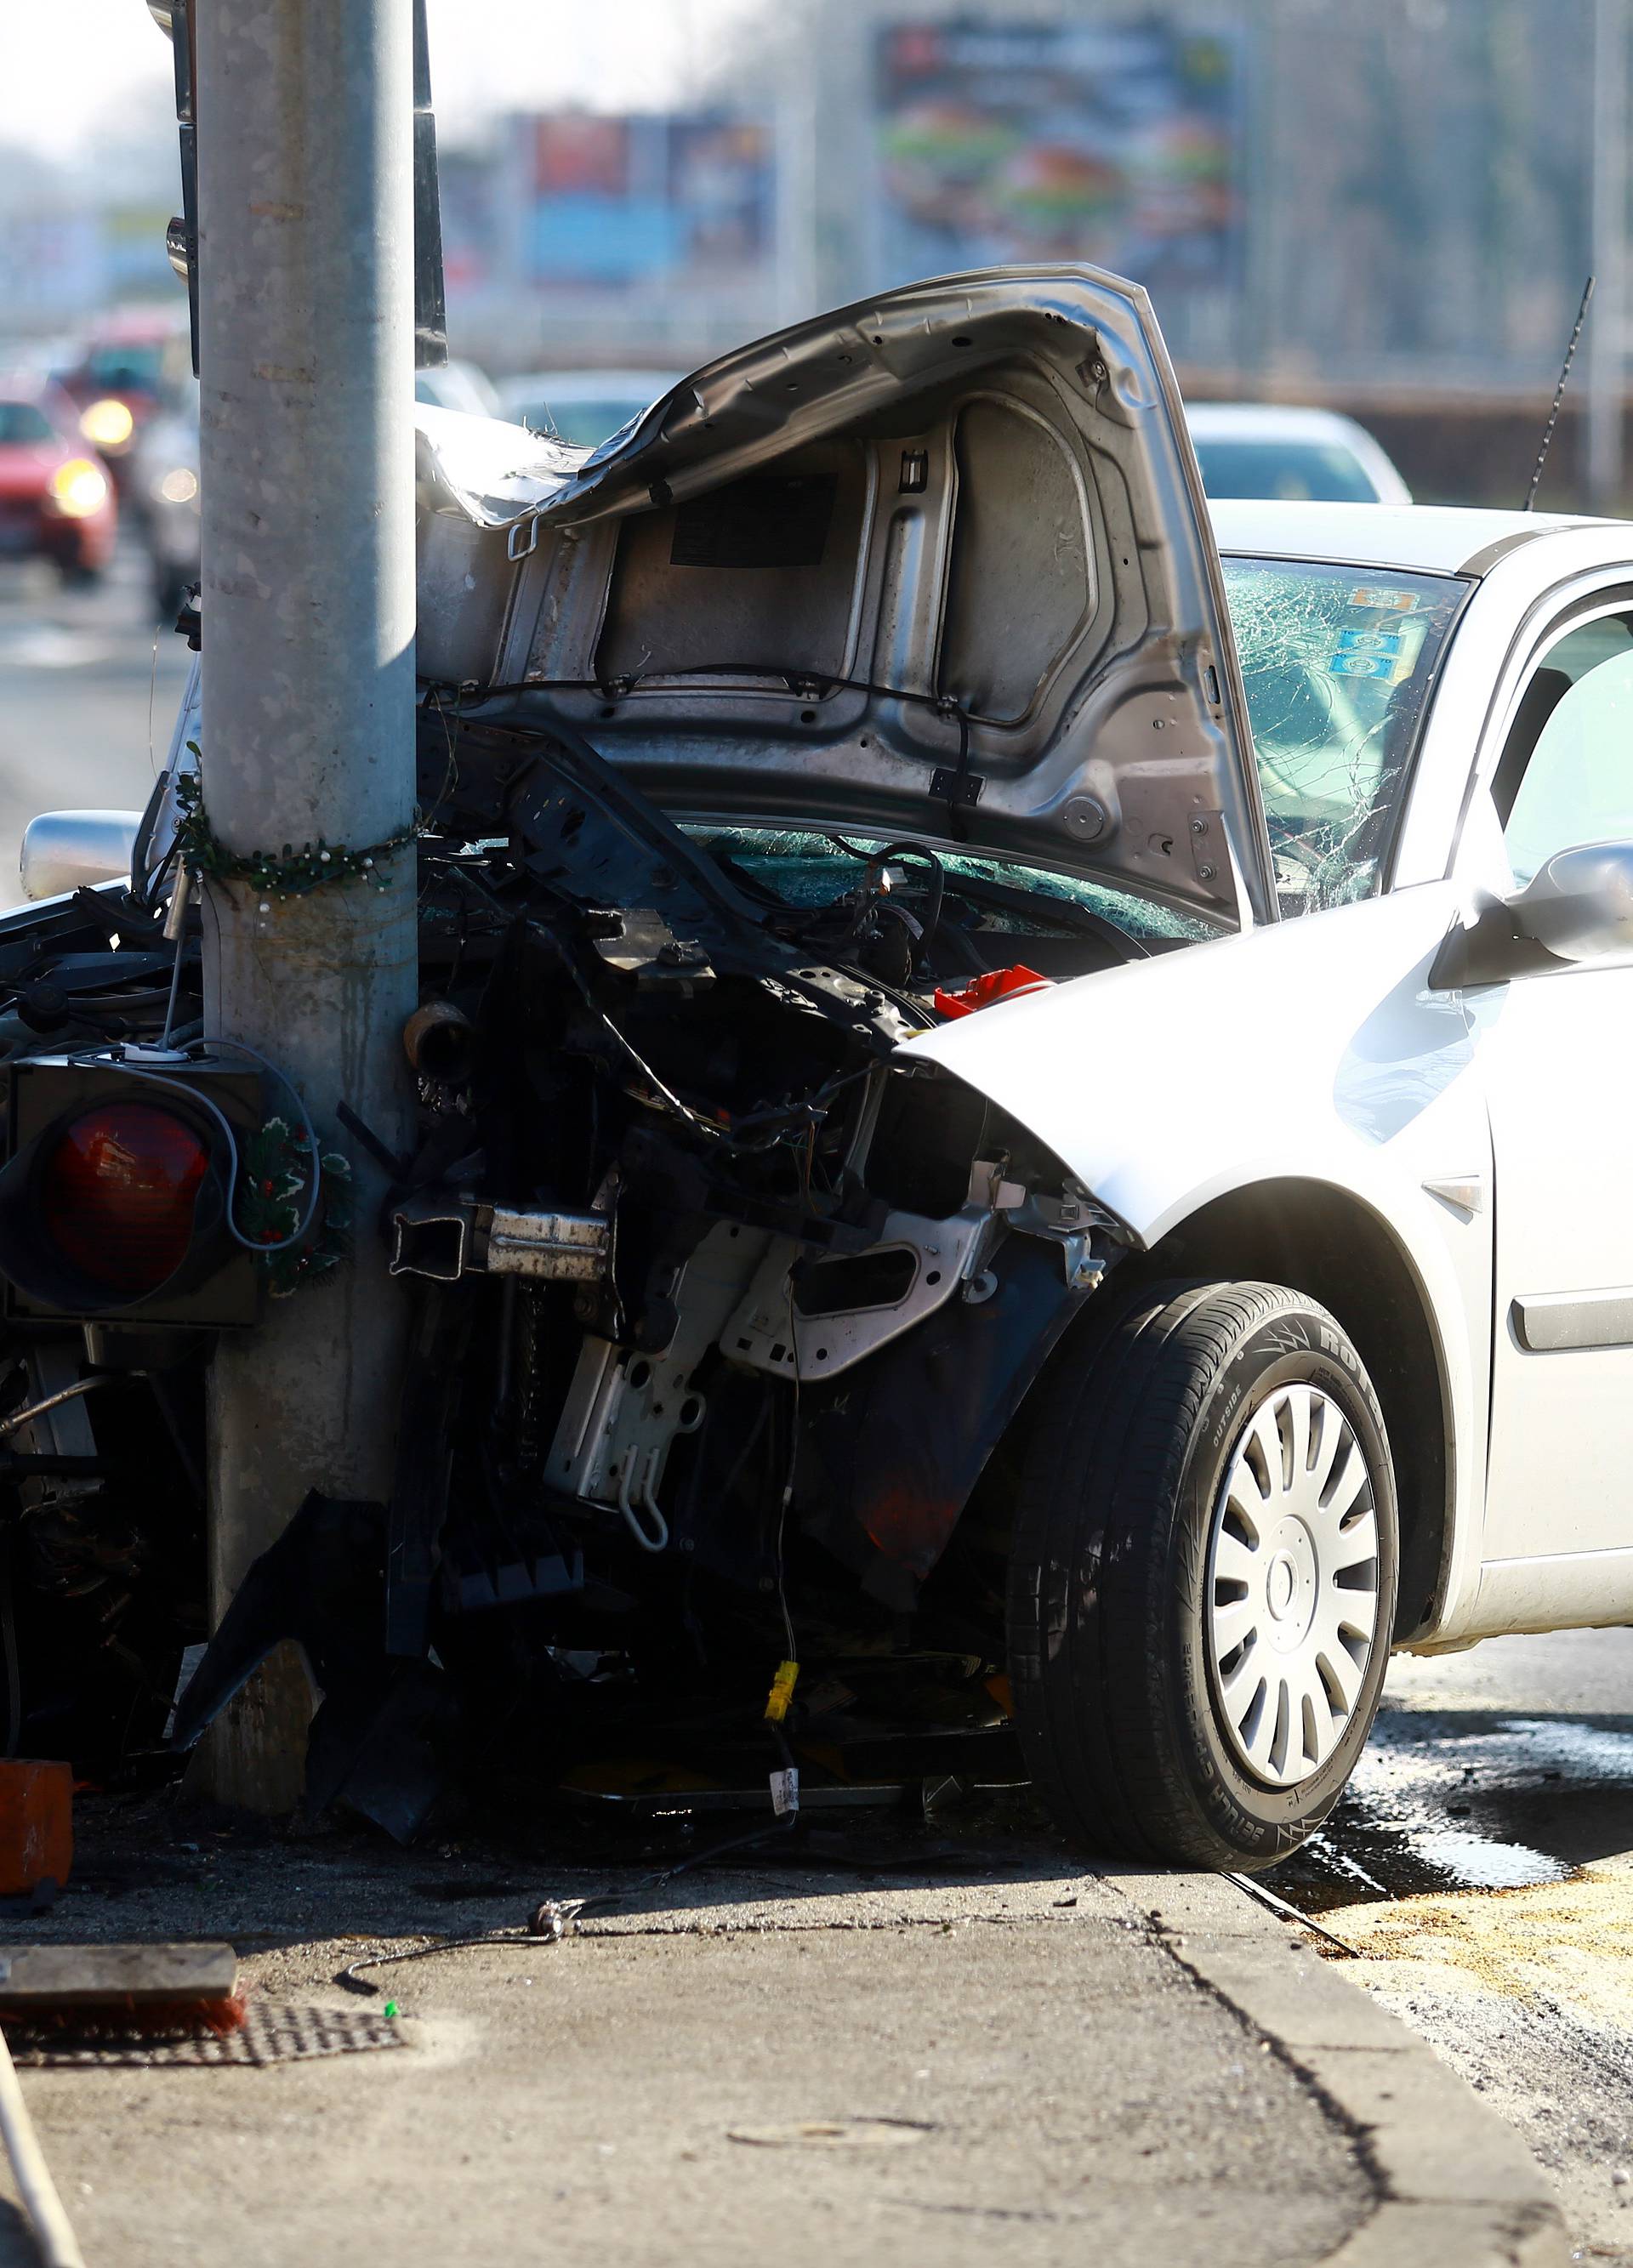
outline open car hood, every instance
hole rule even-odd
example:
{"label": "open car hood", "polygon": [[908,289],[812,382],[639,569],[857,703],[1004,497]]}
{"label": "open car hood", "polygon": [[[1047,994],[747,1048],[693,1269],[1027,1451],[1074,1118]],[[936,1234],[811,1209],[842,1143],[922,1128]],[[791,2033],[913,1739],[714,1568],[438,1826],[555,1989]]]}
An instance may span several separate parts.
{"label": "open car hood", "polygon": [[913,285],[792,328],[712,363],[588,453],[495,422],[419,409],[420,675],[487,721],[547,730],[553,718],[573,725],[677,819],[827,828],[973,850],[1133,886],[1164,902],[1238,921],[1275,916],[1250,741],[1217,563],[1172,372],[1146,294],[1087,267],[987,270]]}

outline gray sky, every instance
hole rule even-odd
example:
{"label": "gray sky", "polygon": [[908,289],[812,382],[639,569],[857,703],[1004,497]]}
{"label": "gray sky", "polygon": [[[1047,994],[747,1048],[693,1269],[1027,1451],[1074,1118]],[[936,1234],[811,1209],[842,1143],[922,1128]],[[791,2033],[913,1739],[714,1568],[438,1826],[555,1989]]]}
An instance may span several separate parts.
{"label": "gray sky", "polygon": [[[467,132],[486,111],[584,102],[593,107],[657,107],[705,72],[725,26],[747,11],[750,0],[428,0],[432,64],[440,120],[451,134]],[[0,140],[62,158],[82,158],[118,125],[129,106],[145,109],[169,89],[169,50],[141,0],[55,0],[45,9],[0,0]]]}

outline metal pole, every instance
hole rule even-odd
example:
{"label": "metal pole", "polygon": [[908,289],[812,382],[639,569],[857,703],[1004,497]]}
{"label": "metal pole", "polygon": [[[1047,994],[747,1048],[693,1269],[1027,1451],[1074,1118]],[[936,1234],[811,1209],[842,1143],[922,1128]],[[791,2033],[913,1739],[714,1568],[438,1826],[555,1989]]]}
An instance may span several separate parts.
{"label": "metal pole", "polygon": [[1592,173],[1591,210],[1595,303],[1587,341],[1587,493],[1592,510],[1614,515],[1621,509],[1624,469],[1624,421],[1628,307],[1628,150],[1626,102],[1629,18],[1628,0],[1595,0],[1593,23]]}
{"label": "metal pole", "polygon": [[[204,811],[218,841],[238,855],[327,843],[358,850],[396,837],[410,823],[414,793],[413,277],[411,9],[400,0],[213,0],[197,11],[203,672],[201,746]],[[381,1195],[381,1169],[336,1132],[342,1099],[394,1147],[405,1138],[408,1105],[400,1027],[415,1004],[417,969],[412,851],[381,860],[373,874],[288,898],[233,884],[211,886],[204,910],[206,1028],[262,1049],[293,1078],[324,1138],[351,1155],[357,1249],[344,1269],[270,1307],[266,1322],[216,1354],[211,1388],[211,1591],[218,1620],[248,1565],[279,1533],[311,1487],[347,1498],[385,1494],[395,1425],[402,1313],[372,1228]],[[202,1772],[218,1799],[272,1813],[298,1800],[311,1691],[293,1653],[264,1670],[219,1727]]]}

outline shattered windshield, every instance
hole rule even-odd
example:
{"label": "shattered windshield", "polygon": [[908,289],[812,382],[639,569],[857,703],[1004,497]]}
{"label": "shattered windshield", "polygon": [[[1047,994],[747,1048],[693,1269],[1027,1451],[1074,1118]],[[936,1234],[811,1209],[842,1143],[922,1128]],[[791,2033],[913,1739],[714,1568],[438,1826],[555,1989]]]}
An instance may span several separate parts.
{"label": "shattered windshield", "polygon": [[[942,850],[932,861],[955,898],[959,880],[997,886],[1019,895],[1006,911],[1009,929],[1049,933],[1075,909],[1097,916],[1129,935],[1149,943],[1201,940],[1218,935],[1216,922],[1140,897],[1132,891],[997,858]],[[831,902],[839,891],[853,887],[876,855],[888,847],[884,837],[845,838],[807,829],[695,827],[687,830],[733,873],[768,884],[783,904],[812,909]],[[1023,901],[1036,901],[1029,917]]]}
{"label": "shattered windshield", "polygon": [[1421,720],[1446,639],[1467,585],[1456,578],[1304,561],[1236,558],[1223,559],[1226,592],[1241,664],[1282,910],[1284,916],[1345,903],[1375,893]]}

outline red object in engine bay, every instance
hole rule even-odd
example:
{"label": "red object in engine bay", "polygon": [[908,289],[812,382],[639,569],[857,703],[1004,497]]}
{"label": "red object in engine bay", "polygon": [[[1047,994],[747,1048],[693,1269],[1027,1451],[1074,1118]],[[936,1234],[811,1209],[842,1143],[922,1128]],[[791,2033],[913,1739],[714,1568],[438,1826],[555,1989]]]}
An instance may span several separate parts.
{"label": "red object in engine bay", "polygon": [[962,1018],[1000,1000],[1049,988],[1053,982],[1021,963],[1006,968],[984,972],[966,985],[953,990],[938,988],[934,994],[934,1006],[939,1014],[949,1020]]}

